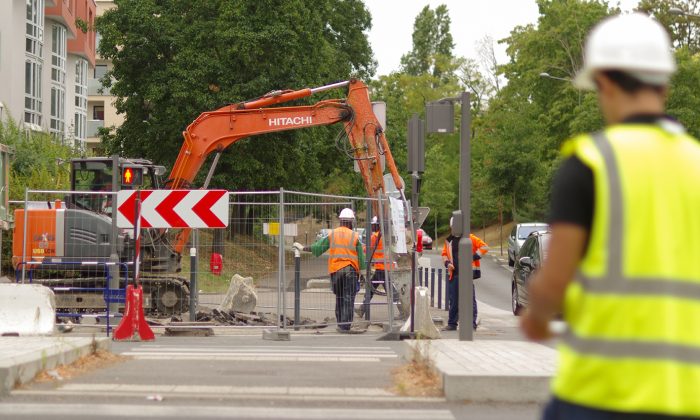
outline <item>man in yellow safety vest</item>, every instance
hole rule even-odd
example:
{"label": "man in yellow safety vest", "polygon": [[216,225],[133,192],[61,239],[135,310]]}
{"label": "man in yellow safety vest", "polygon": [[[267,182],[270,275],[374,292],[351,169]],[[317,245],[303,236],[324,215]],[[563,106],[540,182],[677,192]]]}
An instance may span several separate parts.
{"label": "man in yellow safety vest", "polygon": [[561,313],[568,328],[561,336],[557,374],[553,383],[553,398],[544,413],[544,419],[661,419],[700,417],[700,145],[679,123],[664,114],[668,85],[676,67],[668,34],[659,23],[645,15],[634,13],[607,18],[593,29],[586,43],[584,65],[574,82],[580,88],[595,89],[607,127],[598,133],[578,136],[565,143],[562,149],[564,159],[553,183],[550,220],[551,234],[548,257],[529,286],[529,305],[520,322],[524,332],[530,339],[541,340],[550,337],[549,322]]}

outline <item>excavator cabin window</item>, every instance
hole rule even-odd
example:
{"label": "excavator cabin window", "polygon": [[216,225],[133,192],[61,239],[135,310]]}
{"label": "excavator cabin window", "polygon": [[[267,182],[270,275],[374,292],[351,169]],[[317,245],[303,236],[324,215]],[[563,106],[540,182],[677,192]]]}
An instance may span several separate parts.
{"label": "excavator cabin window", "polygon": [[[111,161],[74,161],[72,165],[72,190],[77,191],[108,192],[112,191],[112,172]],[[100,213],[111,214],[111,196],[107,195],[86,195],[74,194],[72,202],[76,207]]]}

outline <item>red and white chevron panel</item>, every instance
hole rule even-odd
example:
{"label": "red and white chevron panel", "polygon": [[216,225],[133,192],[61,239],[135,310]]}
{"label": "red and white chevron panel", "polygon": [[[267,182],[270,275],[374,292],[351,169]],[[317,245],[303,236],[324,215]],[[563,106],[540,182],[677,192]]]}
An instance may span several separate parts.
{"label": "red and white chevron panel", "polygon": [[[229,214],[229,207],[228,192],[224,190],[140,190],[141,206],[141,227],[146,228],[222,228],[228,226]],[[118,192],[117,219],[117,225],[121,228],[134,228],[135,214],[135,203],[137,192],[133,190],[123,190]]]}

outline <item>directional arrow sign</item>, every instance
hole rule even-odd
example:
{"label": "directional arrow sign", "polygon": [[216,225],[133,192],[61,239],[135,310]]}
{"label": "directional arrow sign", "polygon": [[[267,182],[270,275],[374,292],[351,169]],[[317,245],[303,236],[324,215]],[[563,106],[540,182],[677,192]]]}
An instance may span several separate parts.
{"label": "directional arrow sign", "polygon": [[[224,190],[140,190],[140,197],[142,201],[141,208],[141,226],[145,228],[222,228],[228,225],[229,207],[228,192]],[[138,193],[133,190],[123,190],[118,192],[117,221],[118,228],[134,228],[135,214],[135,201]]]}

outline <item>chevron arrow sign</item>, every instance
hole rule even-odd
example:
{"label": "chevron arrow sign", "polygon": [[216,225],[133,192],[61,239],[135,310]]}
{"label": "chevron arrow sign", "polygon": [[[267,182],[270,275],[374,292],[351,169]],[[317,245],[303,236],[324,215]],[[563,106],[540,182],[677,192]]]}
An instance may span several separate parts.
{"label": "chevron arrow sign", "polygon": [[[228,226],[229,207],[228,192],[224,190],[140,190],[141,202],[141,227],[148,228],[221,228]],[[137,192],[133,190],[123,190],[118,192],[117,215],[117,227],[122,228],[133,228],[135,223],[135,204]]]}

